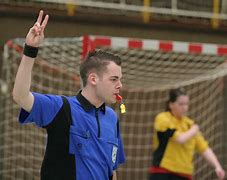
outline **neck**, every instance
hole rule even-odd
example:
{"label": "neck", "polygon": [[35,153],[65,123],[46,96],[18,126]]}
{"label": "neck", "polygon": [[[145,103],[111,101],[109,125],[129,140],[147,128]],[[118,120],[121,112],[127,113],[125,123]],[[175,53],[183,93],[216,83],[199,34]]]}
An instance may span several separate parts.
{"label": "neck", "polygon": [[83,87],[81,94],[93,105],[97,108],[101,106],[104,102],[100,100],[97,96],[95,91],[90,89],[86,87],[84,89]]}
{"label": "neck", "polygon": [[170,111],[171,114],[175,117],[177,118],[175,119],[181,120],[182,118],[183,117],[174,112]]}

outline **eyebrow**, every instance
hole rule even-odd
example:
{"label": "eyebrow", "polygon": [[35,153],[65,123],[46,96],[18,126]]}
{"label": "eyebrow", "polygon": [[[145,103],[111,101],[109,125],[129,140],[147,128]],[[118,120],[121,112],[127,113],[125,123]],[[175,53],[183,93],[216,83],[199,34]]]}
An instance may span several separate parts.
{"label": "eyebrow", "polygon": [[120,77],[118,76],[111,76],[110,78],[120,79]]}

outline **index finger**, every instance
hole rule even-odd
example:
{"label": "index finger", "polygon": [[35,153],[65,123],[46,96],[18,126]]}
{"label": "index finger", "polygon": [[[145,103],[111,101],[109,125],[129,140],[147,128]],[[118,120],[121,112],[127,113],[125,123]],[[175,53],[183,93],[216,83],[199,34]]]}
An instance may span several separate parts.
{"label": "index finger", "polygon": [[37,19],[37,21],[40,25],[41,24],[43,15],[43,10],[40,10],[39,15]]}

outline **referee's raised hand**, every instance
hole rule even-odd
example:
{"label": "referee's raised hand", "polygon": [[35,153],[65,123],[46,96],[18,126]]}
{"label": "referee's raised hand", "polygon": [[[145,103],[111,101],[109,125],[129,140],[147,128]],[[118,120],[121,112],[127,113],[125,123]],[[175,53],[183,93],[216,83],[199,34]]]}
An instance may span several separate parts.
{"label": "referee's raised hand", "polygon": [[29,31],[26,37],[25,43],[30,46],[37,47],[39,47],[42,42],[44,38],[44,31],[46,26],[48,22],[49,17],[48,15],[44,15],[46,16],[44,17],[43,18],[44,14],[43,10],[40,10],[39,15],[36,22],[33,26]]}

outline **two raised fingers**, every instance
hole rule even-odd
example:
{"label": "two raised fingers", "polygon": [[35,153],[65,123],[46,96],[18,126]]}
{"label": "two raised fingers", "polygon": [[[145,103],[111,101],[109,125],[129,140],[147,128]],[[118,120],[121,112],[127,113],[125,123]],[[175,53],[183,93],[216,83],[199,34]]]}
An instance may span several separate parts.
{"label": "two raised fingers", "polygon": [[36,22],[33,27],[32,30],[36,35],[39,35],[43,33],[47,24],[49,17],[48,15],[45,15],[45,17],[43,20],[43,14],[44,14],[43,10],[40,10],[39,15]]}
{"label": "two raised fingers", "polygon": [[42,28],[43,29],[45,29],[46,26],[49,18],[48,14],[47,16],[46,14],[44,20],[43,17],[43,12],[44,14],[43,10],[40,10],[39,15],[37,20],[37,24],[38,22],[39,24]]}

